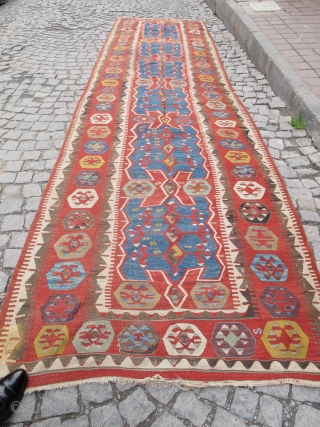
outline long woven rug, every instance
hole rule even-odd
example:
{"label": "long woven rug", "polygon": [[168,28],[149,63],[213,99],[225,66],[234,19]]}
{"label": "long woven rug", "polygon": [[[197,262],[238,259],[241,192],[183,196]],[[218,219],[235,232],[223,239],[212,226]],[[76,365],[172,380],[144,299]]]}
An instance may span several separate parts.
{"label": "long woven rug", "polygon": [[253,122],[233,91],[205,25],[201,22],[166,19],[122,19],[117,20],[103,48],[77,109],[12,280],[2,311],[1,324],[1,376],[21,366],[28,370],[31,388],[51,388],[80,381],[123,379],[170,381],[187,385],[248,384],[289,382],[320,385],[319,298],[318,274],[299,220],[272,160]]}

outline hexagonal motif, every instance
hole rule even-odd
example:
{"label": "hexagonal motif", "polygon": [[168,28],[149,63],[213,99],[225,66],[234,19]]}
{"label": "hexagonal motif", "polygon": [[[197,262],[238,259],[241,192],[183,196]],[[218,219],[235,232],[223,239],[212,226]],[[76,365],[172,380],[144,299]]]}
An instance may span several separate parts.
{"label": "hexagonal motif", "polygon": [[[232,117],[231,116],[231,114],[227,112],[219,111],[212,111],[211,114],[212,117],[219,118],[224,118],[224,119]],[[217,132],[218,133],[220,130]]]}
{"label": "hexagonal motif", "polygon": [[92,168],[97,169],[101,167],[105,162],[101,156],[84,156],[80,161],[79,163],[82,168]]}
{"label": "hexagonal motif", "polygon": [[90,237],[85,233],[73,233],[71,234],[66,234],[60,237],[60,238],[54,245],[55,250],[57,255],[59,259],[66,259],[83,258],[89,250],[91,248],[92,244]]}
{"label": "hexagonal motif", "polygon": [[234,128],[236,125],[236,121],[228,120],[217,120],[215,123],[217,126],[227,128]]}
{"label": "hexagonal motif", "polygon": [[111,134],[111,132],[108,126],[91,126],[87,131],[89,138],[100,138],[104,139],[105,138]]}
{"label": "hexagonal motif", "polygon": [[198,77],[201,81],[206,82],[213,82],[214,80],[214,79],[211,75],[205,74],[199,74]]}
{"label": "hexagonal motif", "polygon": [[298,316],[299,311],[300,307],[300,302],[296,297],[289,289],[285,287],[273,286],[266,286],[263,291],[260,297],[260,301],[267,310],[272,317],[290,318],[294,318]]}
{"label": "hexagonal motif", "polygon": [[237,165],[232,168],[231,173],[238,179],[254,179],[257,177],[258,173],[251,165]]}
{"label": "hexagonal motif", "polygon": [[87,154],[104,154],[108,149],[108,145],[105,141],[97,140],[88,140],[84,145],[84,150],[85,150]]}
{"label": "hexagonal motif", "polygon": [[[205,90],[212,91],[216,90],[217,89],[217,85],[216,87],[213,83],[208,82],[204,82],[200,84],[200,87]],[[211,65],[208,64],[204,64],[209,66]],[[202,66],[204,66],[203,64]]]}
{"label": "hexagonal motif", "polygon": [[138,115],[132,118],[132,120],[136,123],[152,123],[156,121],[156,118],[154,116],[148,115]]}
{"label": "hexagonal motif", "polygon": [[34,347],[38,358],[46,357],[51,356],[62,354],[69,340],[69,333],[67,327],[64,325],[56,325],[54,326],[44,326],[42,327],[34,341]]}
{"label": "hexagonal motif", "polygon": [[288,269],[278,256],[271,254],[256,254],[250,266],[252,270],[261,281],[266,282],[283,282],[287,280],[288,274]]}
{"label": "hexagonal motif", "polygon": [[226,109],[226,104],[220,101],[213,101],[211,100],[207,102],[206,105],[208,108],[216,110],[222,110]]}
{"label": "hexagonal motif", "polygon": [[80,189],[75,190],[72,194],[68,196],[68,202],[70,207],[73,208],[89,208],[93,207],[96,202],[97,202],[98,198],[97,192],[95,190],[91,189],[83,188],[85,189],[78,188]]}
{"label": "hexagonal motif", "polygon": [[224,158],[228,159],[231,163],[248,163],[251,161],[251,157],[245,152],[241,151],[228,151]]}
{"label": "hexagonal motif", "polygon": [[211,69],[207,69],[211,66],[209,64],[205,64],[209,66],[205,67],[199,68],[197,70],[198,73],[203,74],[214,74],[214,71]]}
{"label": "hexagonal motif", "polygon": [[75,175],[73,179],[75,184],[75,185],[83,187],[94,187],[98,185],[101,180],[101,175],[96,171],[82,171]]}
{"label": "hexagonal motif", "polygon": [[184,191],[190,196],[205,196],[209,194],[212,188],[209,183],[205,180],[199,180],[191,180],[186,183],[183,188]]}
{"label": "hexagonal motif", "polygon": [[222,98],[222,96],[216,92],[210,91],[204,91],[202,95],[206,98],[210,100],[221,100]]}
{"label": "hexagonal motif", "polygon": [[219,282],[212,283],[204,282],[198,282],[193,288],[191,292],[191,296],[195,304],[198,308],[207,309],[213,309],[215,310],[223,308],[230,294],[230,292],[226,286]]}
{"label": "hexagonal motif", "polygon": [[263,187],[259,184],[253,181],[239,181],[235,184],[234,189],[235,191],[241,199],[256,199],[258,200],[262,198],[265,192],[265,188]]}
{"label": "hexagonal motif", "polygon": [[106,102],[108,103],[112,102],[117,98],[114,95],[110,94],[101,94],[96,97],[96,98],[98,102],[102,103]]}
{"label": "hexagonal motif", "polygon": [[171,87],[175,88],[175,87],[179,88],[181,87],[185,87],[187,86],[187,82],[185,80],[179,79],[174,79],[169,82],[169,83]]}
{"label": "hexagonal motif", "polygon": [[216,132],[216,134],[222,137],[231,138],[237,138],[239,135],[239,133],[234,130],[230,129],[218,129]]}
{"label": "hexagonal motif", "polygon": [[114,331],[110,322],[105,320],[94,320],[92,321],[84,322],[76,334],[74,339],[72,343],[78,353],[105,353],[110,346],[114,338]]}
{"label": "hexagonal motif", "polygon": [[246,221],[250,223],[262,223],[264,224],[268,222],[271,215],[271,213],[267,207],[263,204],[259,202],[245,202],[239,207],[239,212],[242,218]]}
{"label": "hexagonal motif", "polygon": [[271,251],[277,250],[278,246],[278,238],[268,227],[264,226],[252,225],[254,226],[249,226],[245,238],[246,240],[254,250],[273,250]]}
{"label": "hexagonal motif", "polygon": [[119,346],[121,352],[125,353],[138,354],[149,354],[153,353],[156,349],[159,342],[159,338],[155,330],[152,325],[146,324],[128,324],[120,333],[118,337]]}
{"label": "hexagonal motif", "polygon": [[81,304],[76,295],[72,294],[59,294],[50,296],[48,300],[40,309],[42,317],[44,323],[49,324],[69,322],[73,320],[75,316],[81,305]]}
{"label": "hexagonal motif", "polygon": [[309,338],[307,336],[296,322],[287,320],[276,320],[267,322],[261,339],[271,356],[275,359],[304,359],[307,354],[309,342]]}
{"label": "hexagonal motif", "polygon": [[138,281],[140,282],[126,282],[122,283],[114,293],[117,300],[122,308],[131,309],[153,309],[161,298],[161,296],[150,283],[146,282]]}
{"label": "hexagonal motif", "polygon": [[147,78],[143,78],[136,80],[136,82],[135,83],[139,86],[149,86],[149,87],[153,85],[153,81],[151,79]]}
{"label": "hexagonal motif", "polygon": [[151,196],[154,192],[156,187],[149,181],[145,180],[130,180],[123,188],[123,190],[128,197],[135,198],[147,197]]}
{"label": "hexagonal motif", "polygon": [[81,262],[75,261],[70,262],[59,262],[54,265],[46,274],[47,283],[50,290],[70,290],[75,288],[82,282],[86,275],[84,268]]}
{"label": "hexagonal motif", "polygon": [[95,110],[101,112],[111,111],[114,107],[111,103],[102,103],[94,105]]}
{"label": "hexagonal motif", "polygon": [[189,356],[200,356],[203,352],[207,344],[207,340],[198,328],[198,327],[193,324],[187,323],[178,323],[170,326],[167,330],[163,338],[164,343],[166,350],[169,355],[178,356],[184,355]]}
{"label": "hexagonal motif", "polygon": [[178,125],[183,126],[191,125],[195,122],[194,121],[191,117],[187,116],[177,116],[175,119],[175,121]]}
{"label": "hexagonal motif", "polygon": [[242,142],[238,140],[234,139],[223,139],[220,141],[220,145],[225,148],[229,150],[244,150],[246,149],[246,145]]}
{"label": "hexagonal motif", "polygon": [[118,88],[112,87],[104,87],[100,89],[99,88],[99,92],[103,94],[113,94],[117,92]]}
{"label": "hexagonal motif", "polygon": [[237,322],[218,322],[215,326],[212,336],[211,342],[218,356],[224,358],[248,358],[253,356],[255,348],[256,341],[248,328],[243,323]]}
{"label": "hexagonal motif", "polygon": [[90,229],[94,223],[94,219],[91,214],[90,212],[84,211],[76,210],[67,214],[62,221],[63,224],[65,229],[70,230],[81,230]]}
{"label": "hexagonal motif", "polygon": [[104,86],[108,86],[115,87],[120,83],[116,80],[110,79],[104,79],[106,80],[102,80],[101,83]]}
{"label": "hexagonal motif", "polygon": [[107,74],[103,76],[106,79],[119,79],[120,77],[120,75],[116,73],[107,73]]}
{"label": "hexagonal motif", "polygon": [[[112,116],[108,113],[99,114],[101,113],[94,113],[90,118],[91,123],[94,124],[107,124],[111,122],[112,118]],[[105,96],[114,96],[112,95],[102,95]]]}
{"label": "hexagonal motif", "polygon": [[[108,73],[121,73],[122,71],[122,69],[121,68],[117,66],[112,66],[114,67],[109,67],[105,69],[105,72]],[[118,65],[122,65],[121,63]]]}

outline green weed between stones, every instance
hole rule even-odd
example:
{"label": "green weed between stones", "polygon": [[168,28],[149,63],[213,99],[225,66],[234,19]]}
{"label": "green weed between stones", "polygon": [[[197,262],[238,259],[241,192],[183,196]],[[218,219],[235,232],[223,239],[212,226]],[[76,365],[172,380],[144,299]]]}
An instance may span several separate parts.
{"label": "green weed between stones", "polygon": [[290,123],[293,128],[300,130],[306,129],[306,121],[302,119],[302,116],[300,115],[297,117],[292,119]]}

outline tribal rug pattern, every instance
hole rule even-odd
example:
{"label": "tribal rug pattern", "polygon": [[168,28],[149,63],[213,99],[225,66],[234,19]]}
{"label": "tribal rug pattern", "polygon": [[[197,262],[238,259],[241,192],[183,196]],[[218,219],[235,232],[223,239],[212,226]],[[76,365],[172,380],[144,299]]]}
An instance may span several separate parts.
{"label": "tribal rug pattern", "polygon": [[32,388],[54,387],[66,383],[96,379],[129,378],[143,381],[151,377],[198,385],[223,383],[236,384],[272,383],[288,381],[307,384],[319,382],[320,357],[319,324],[319,287],[318,274],[300,223],[272,160],[253,122],[233,91],[205,25],[201,22],[166,19],[136,19],[122,18],[117,20],[106,42],[73,118],[67,137],[34,222],[4,303],[1,318],[1,375],[22,366],[29,370]]}

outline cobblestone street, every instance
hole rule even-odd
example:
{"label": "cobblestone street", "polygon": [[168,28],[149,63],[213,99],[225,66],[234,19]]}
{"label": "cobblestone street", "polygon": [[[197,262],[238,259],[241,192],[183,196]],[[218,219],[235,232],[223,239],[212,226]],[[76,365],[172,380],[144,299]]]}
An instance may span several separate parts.
{"label": "cobblestone street", "polygon": [[[289,123],[291,118],[282,100],[274,94],[267,81],[251,62],[236,40],[202,0],[130,0],[32,0],[8,0],[0,9],[0,48],[1,52],[0,73],[0,231],[0,296],[2,301],[12,272],[17,262],[44,188],[64,140],[76,104],[83,91],[102,46],[117,16],[168,17],[204,20],[217,45],[223,63],[236,92],[254,119],[287,185],[294,204],[299,213],[320,270],[320,152],[308,137],[305,130],[294,130]],[[184,427],[242,427],[246,426],[291,427],[320,426],[320,389],[284,384],[275,386],[247,387],[228,387],[181,390],[175,386],[160,388],[144,385],[115,383],[101,384],[87,384],[57,390],[34,392],[25,396],[19,411],[10,418],[5,425],[45,427],[121,427]]]}

